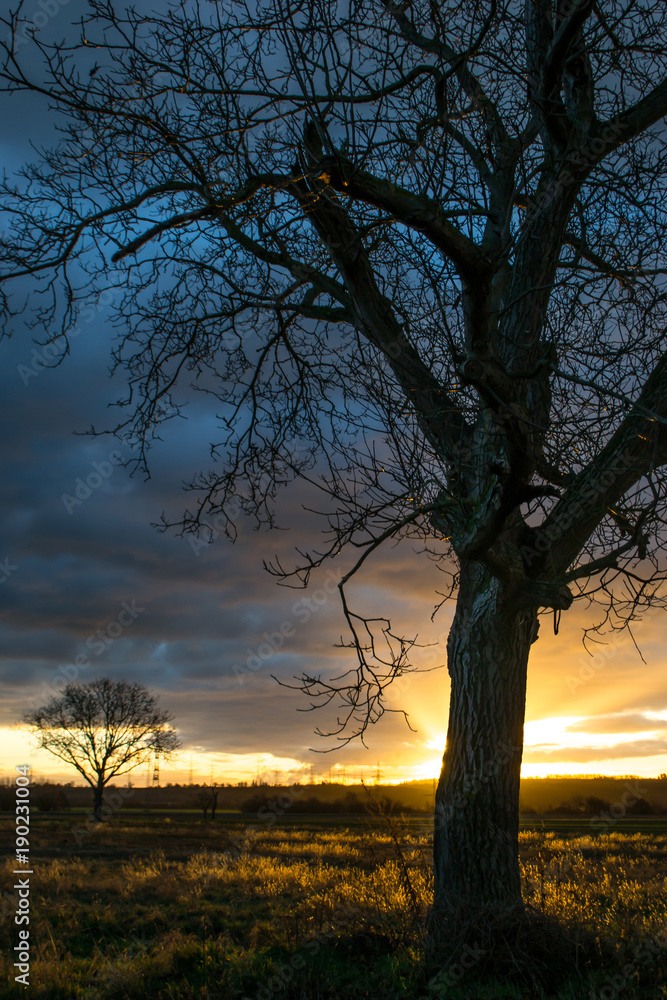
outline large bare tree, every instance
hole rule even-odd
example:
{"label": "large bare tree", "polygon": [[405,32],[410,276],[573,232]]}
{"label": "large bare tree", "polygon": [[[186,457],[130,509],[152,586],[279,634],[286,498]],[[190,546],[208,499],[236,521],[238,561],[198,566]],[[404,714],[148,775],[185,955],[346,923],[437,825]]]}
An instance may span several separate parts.
{"label": "large bare tree", "polygon": [[[664,114],[667,110],[667,7],[648,0],[413,0],[183,2],[149,15],[93,0],[77,40],[54,45],[15,15],[6,16],[5,89],[42,93],[60,117],[61,142],[5,188],[4,283],[29,279],[35,319],[64,350],[78,312],[106,288],[121,289],[116,363],[127,370],[129,390],[117,429],[145,440],[177,410],[188,383],[210,394],[223,419],[215,467],[194,483],[200,498],[182,524],[193,533],[233,501],[271,524],[276,490],[295,475],[317,484],[328,500],[327,542],[295,567],[300,581],[344,544],[361,547],[356,570],[381,542],[403,536],[422,539],[440,559],[457,606],[446,652],[452,688],[447,743],[437,797],[435,848],[435,911],[519,904],[518,801],[527,665],[541,612],[559,617],[577,599],[594,602],[590,626],[619,628],[660,597],[666,439]],[[410,666],[410,640],[347,604],[343,583],[344,613],[352,631],[352,673],[342,680],[305,676],[300,683],[316,702],[339,702],[341,739],[361,732],[386,709],[383,697],[391,680]]]}
{"label": "large bare tree", "polygon": [[112,779],[160,756],[167,759],[173,756],[182,743],[170,724],[173,716],[158,706],[156,699],[143,685],[101,678],[86,684],[69,683],[60,695],[52,697],[47,703],[24,714],[22,720],[32,734],[39,749],[44,749],[76,769],[93,790],[95,819],[102,820],[104,789]]}

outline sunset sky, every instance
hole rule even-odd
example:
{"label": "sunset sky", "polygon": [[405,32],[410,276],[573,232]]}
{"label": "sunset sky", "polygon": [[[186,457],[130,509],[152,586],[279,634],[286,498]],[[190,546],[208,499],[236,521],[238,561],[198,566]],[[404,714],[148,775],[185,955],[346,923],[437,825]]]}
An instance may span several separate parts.
{"label": "sunset sky", "polygon": [[[153,478],[146,483],[116,466],[79,506],[62,497],[75,495],[76,483],[107,463],[118,444],[108,439],[91,440],[71,433],[103,422],[105,402],[113,397],[105,366],[109,338],[101,316],[72,343],[72,355],[58,370],[41,370],[25,384],[16,369],[31,359],[31,343],[18,337],[3,346],[2,389],[5,460],[2,490],[3,545],[0,557],[11,570],[2,584],[2,763],[5,776],[29,755],[21,735],[9,727],[65,666],[82,654],[90,662],[77,673],[81,681],[102,675],[145,683],[174,714],[185,744],[179,769],[163,770],[163,781],[188,779],[191,759],[195,779],[232,781],[255,778],[295,780],[314,762],[317,775],[372,775],[379,760],[384,778],[396,780],[437,774],[447,723],[448,679],[442,668],[405,678],[390,706],[407,708],[414,733],[399,715],[387,715],[368,736],[369,750],[355,744],[329,755],[310,752],[330,745],[312,733],[333,723],[331,710],[305,714],[303,696],[276,686],[272,673],[286,680],[305,669],[331,674],[345,665],[348,653],[334,647],[345,625],[331,579],[323,572],[306,592],[282,589],[263,571],[262,560],[278,553],[286,564],[295,545],[317,541],[318,519],[302,511],[303,492],[296,486],[282,496],[281,532],[255,532],[243,522],[235,546],[222,537],[195,552],[189,541],[151,528],[164,510],[176,518],[186,500],[179,483],[207,464],[212,422],[204,410],[192,406],[190,419],[176,423],[154,450]],[[586,655],[580,638],[596,609],[576,608],[563,618],[558,636],[553,635],[553,617],[545,614],[533,652],[529,680],[524,774],[571,773],[654,774],[667,769],[667,678],[664,667],[664,617],[658,612],[636,625],[634,634],[646,660],[644,665],[627,635],[600,647],[595,660]],[[435,645],[422,649],[416,659],[423,668],[441,664],[452,608],[445,606],[430,623],[440,579],[435,565],[405,544],[373,555],[353,591],[360,610],[393,615],[398,630]],[[292,635],[255,670],[245,672],[244,663],[286,622]],[[33,759],[38,774],[67,778],[76,777],[51,758],[40,756]]]}
{"label": "sunset sky", "polygon": [[[128,449],[111,438],[93,440],[73,433],[110,422],[106,405],[122,392],[121,379],[109,380],[107,368],[111,338],[108,311],[103,308],[82,325],[69,358],[53,371],[40,366],[27,330],[1,345],[1,435],[4,447],[0,555],[0,646],[3,696],[0,711],[0,777],[10,777],[16,764],[32,761],[38,776],[76,781],[76,774],[48,755],[33,755],[15,721],[79,655],[90,661],[75,674],[83,682],[104,675],[147,685],[173,714],[185,746],[177,766],[162,767],[162,781],[207,780],[300,780],[313,764],[317,776],[371,777],[379,761],[383,780],[436,777],[444,745],[449,687],[445,668],[408,676],[389,704],[408,711],[413,732],[399,714],[387,715],[368,735],[368,750],[356,742],[331,754],[316,753],[334,744],[314,736],[312,730],[334,725],[332,709],[308,714],[305,697],[277,686],[271,673],[286,681],[305,670],[330,676],[349,664],[349,651],[334,648],[345,628],[337,595],[324,570],[305,592],[279,588],[261,564],[277,554],[286,565],[296,546],[316,545],[320,522],[301,508],[310,496],[296,485],[279,497],[279,522],[287,531],[257,532],[241,520],[235,546],[222,537],[204,547],[150,527],[164,511],[175,520],[188,502],[180,484],[210,466],[209,445],[216,435],[214,418],[203,397],[189,403],[188,419],[170,423],[153,450],[151,481],[133,478],[116,462],[132,457]],[[529,676],[524,774],[590,773],[654,775],[667,769],[667,683],[664,610],[635,623],[634,634],[645,664],[629,636],[606,637],[593,660],[582,647],[582,629],[593,622],[597,609],[577,606],[563,617],[556,637],[551,614],[542,617],[539,641],[533,646]],[[415,662],[424,669],[444,663],[444,646],[453,608],[447,605],[430,621],[441,580],[435,564],[405,544],[372,555],[351,592],[361,611],[392,616],[396,631],[433,644],[418,651]],[[54,134],[49,114],[37,101],[11,100],[0,147],[9,172],[30,156],[27,142],[48,143]],[[287,622],[289,638],[255,670],[243,674],[243,665]],[[77,485],[92,475],[101,481],[75,504]],[[74,21],[77,3],[71,2],[57,17]],[[328,571],[335,575],[348,565],[345,553]],[[139,770],[132,779],[142,784],[146,773]]]}

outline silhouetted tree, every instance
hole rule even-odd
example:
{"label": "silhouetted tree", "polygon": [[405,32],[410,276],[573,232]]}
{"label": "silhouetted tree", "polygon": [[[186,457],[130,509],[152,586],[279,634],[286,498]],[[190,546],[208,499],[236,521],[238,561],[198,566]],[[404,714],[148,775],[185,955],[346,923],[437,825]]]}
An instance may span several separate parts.
{"label": "silhouetted tree", "polygon": [[150,761],[157,755],[167,759],[173,755],[182,743],[170,724],[173,716],[158,707],[156,699],[143,685],[101,678],[86,684],[69,683],[60,696],[54,697],[45,705],[25,713],[21,721],[30,728],[39,748],[46,750],[76,769],[93,789],[95,819],[101,820],[104,787],[114,778]]}
{"label": "silhouetted tree", "polygon": [[195,800],[203,812],[205,820],[207,818],[208,810],[211,809],[211,819],[215,820],[216,813],[220,788],[216,786],[211,786],[205,785],[198,790],[195,796]]}
{"label": "silhouetted tree", "polygon": [[643,797],[639,797],[636,801],[629,804],[627,808],[627,815],[649,815],[653,814],[654,810],[653,806],[650,801]]}
{"label": "silhouetted tree", "polygon": [[590,815],[610,810],[611,803],[607,800],[602,799],[596,796],[590,795],[584,799],[584,811]]}
{"label": "silhouetted tree", "polygon": [[[348,543],[362,550],[352,572],[384,541],[417,538],[439,559],[457,607],[446,650],[452,689],[447,744],[437,796],[435,843],[436,908],[453,920],[477,907],[519,905],[518,804],[527,665],[541,610],[558,618],[577,598],[599,605],[601,625],[621,628],[656,598],[662,578],[656,555],[664,544],[667,378],[664,242],[667,7],[661,2],[569,0],[354,0],[350,3],[180,3],[152,16],[93,0],[77,45],[26,37],[19,16],[5,16],[5,88],[43,93],[61,119],[62,142],[5,189],[4,275],[43,280],[35,320],[64,351],[78,312],[109,287],[119,292],[116,365],[129,373],[128,414],[115,429],[146,443],[163,421],[177,414],[184,382],[210,393],[225,416],[217,466],[192,483],[202,499],[180,524],[185,532],[232,532],[240,509],[272,525],[275,492],[293,476],[311,480],[331,505],[325,549],[303,556],[294,572],[305,586],[312,571]],[[386,688],[409,667],[412,640],[350,608],[345,595],[346,575],[340,587],[356,665],[342,680],[306,676],[298,683],[316,703],[339,702],[341,739],[361,733],[384,713]]]}

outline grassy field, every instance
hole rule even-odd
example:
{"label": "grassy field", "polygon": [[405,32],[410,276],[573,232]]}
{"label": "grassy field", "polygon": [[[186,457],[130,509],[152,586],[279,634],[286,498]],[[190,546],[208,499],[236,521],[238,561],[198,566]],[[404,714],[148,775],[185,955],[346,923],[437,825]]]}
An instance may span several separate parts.
{"label": "grassy field", "polygon": [[[225,813],[213,824],[188,815],[142,816],[122,812],[94,832],[83,828],[83,815],[37,816],[31,832],[31,952],[30,997],[97,1000],[149,997],[159,1000],[339,1000],[414,999],[533,1000],[543,994],[539,986],[512,981],[511,969],[502,979],[487,980],[483,947],[470,952],[464,964],[439,971],[423,964],[423,928],[431,891],[430,838],[427,821],[335,821],[263,822]],[[550,831],[534,820],[520,835],[525,897],[539,912],[559,918],[574,939],[585,943],[579,969],[571,968],[550,995],[569,1000],[667,997],[667,940],[666,936],[667,834],[664,822],[645,820],[637,831],[621,820],[612,832],[595,837],[585,822],[554,820]],[[17,942],[12,889],[14,862],[12,857],[4,863],[2,926],[3,978],[10,996],[26,992],[13,984],[12,949]],[[0,818],[4,843],[12,843],[13,815]]]}

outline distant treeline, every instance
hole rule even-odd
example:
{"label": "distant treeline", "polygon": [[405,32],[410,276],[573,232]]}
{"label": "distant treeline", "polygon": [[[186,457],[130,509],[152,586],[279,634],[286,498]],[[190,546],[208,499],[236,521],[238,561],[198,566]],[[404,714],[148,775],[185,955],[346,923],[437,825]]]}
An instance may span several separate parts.
{"label": "distant treeline", "polygon": [[[654,805],[642,796],[637,796],[628,792],[626,796],[615,802],[592,796],[584,798],[572,798],[562,802],[558,806],[546,808],[541,815],[562,816],[582,815],[589,816],[600,816],[607,813],[609,818],[619,818],[625,815],[647,815],[663,813],[667,814],[667,806]],[[523,806],[520,811],[524,815],[538,815],[536,810],[530,807]]]}
{"label": "distant treeline", "polygon": [[374,806],[368,796],[361,798],[353,792],[348,792],[341,798],[330,801],[324,801],[316,796],[300,797],[289,796],[289,801],[281,802],[283,796],[261,791],[242,802],[241,810],[250,813],[272,812],[279,815],[288,811],[293,814],[334,814],[357,815],[366,814],[370,811],[380,811],[385,814],[404,813],[411,814],[418,811],[408,807],[386,795],[379,797],[373,796]]}
{"label": "distant treeline", "polygon": [[623,777],[619,778],[603,777],[564,777],[523,779],[521,783],[520,811],[525,814],[552,815],[596,815],[611,811],[611,816],[661,814],[667,813],[667,775],[657,778]]}
{"label": "distant treeline", "polygon": [[[217,812],[236,811],[248,814],[267,808],[277,814],[294,813],[364,814],[373,809],[369,795],[387,812],[426,815],[433,812],[435,784],[431,780],[401,784],[364,787],[331,783],[292,786],[246,785],[169,785],[162,787],[123,787],[122,808],[136,809],[199,810],[208,814],[214,796]],[[521,784],[521,812],[525,815],[608,815],[612,818],[628,815],[667,814],[667,776],[658,778],[563,777],[538,779],[524,779]],[[92,793],[89,787],[42,782],[32,785],[30,802],[34,809],[45,812],[90,807]],[[14,811],[16,790],[10,786],[0,786],[0,811]]]}

